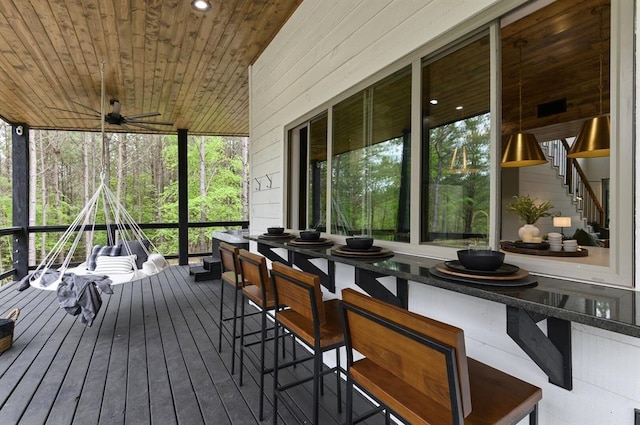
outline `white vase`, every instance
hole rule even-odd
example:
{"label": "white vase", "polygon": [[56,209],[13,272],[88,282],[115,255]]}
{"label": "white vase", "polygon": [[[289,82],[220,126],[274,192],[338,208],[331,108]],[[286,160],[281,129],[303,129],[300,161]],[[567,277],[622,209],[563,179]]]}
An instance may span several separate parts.
{"label": "white vase", "polygon": [[536,237],[540,235],[540,230],[533,224],[526,224],[519,228],[518,233],[520,240],[523,240],[523,233],[526,232],[530,232],[532,237]]}

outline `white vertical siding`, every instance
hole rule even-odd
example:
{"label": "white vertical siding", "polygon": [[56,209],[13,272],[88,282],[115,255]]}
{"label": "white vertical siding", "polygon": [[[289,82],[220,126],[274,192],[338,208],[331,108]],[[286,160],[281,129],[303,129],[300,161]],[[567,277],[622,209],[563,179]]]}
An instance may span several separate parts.
{"label": "white vertical siding", "polygon": [[[283,176],[285,127],[296,120],[437,37],[490,7],[498,7],[515,1],[483,0],[305,0],[283,29],[250,70],[251,88],[251,164],[252,168],[251,225],[253,233],[264,231],[268,225],[282,224],[284,188]],[[543,391],[539,424],[544,425],[633,425],[633,408],[640,408],[640,340],[573,323],[573,392],[549,384],[545,375],[506,334],[505,306],[499,304],[411,282],[409,296],[411,310],[454,324],[466,331],[468,355],[541,387]],[[336,265],[338,287],[353,285],[353,270],[350,266]],[[273,179],[272,189],[265,189],[265,174]],[[254,177],[263,182],[259,192]]]}

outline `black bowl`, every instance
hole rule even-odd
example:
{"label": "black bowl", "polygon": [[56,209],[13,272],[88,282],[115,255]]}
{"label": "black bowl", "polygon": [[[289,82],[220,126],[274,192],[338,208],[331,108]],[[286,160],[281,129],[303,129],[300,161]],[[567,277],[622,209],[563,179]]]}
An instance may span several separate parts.
{"label": "black bowl", "polygon": [[284,230],[284,228],[282,227],[269,227],[268,229],[267,227],[267,232],[270,234],[276,235],[283,234]]}
{"label": "black bowl", "polygon": [[354,249],[366,250],[371,248],[373,244],[373,238],[365,237],[354,237],[350,238],[346,238],[346,243],[349,248]]}
{"label": "black bowl", "polygon": [[460,262],[464,267],[471,270],[490,271],[495,271],[503,264],[505,255],[504,252],[488,250],[470,250],[466,249],[457,251],[457,255]]}
{"label": "black bowl", "polygon": [[315,230],[308,230],[306,231],[301,231],[299,235],[301,239],[308,241],[315,241],[319,240],[321,233]]}

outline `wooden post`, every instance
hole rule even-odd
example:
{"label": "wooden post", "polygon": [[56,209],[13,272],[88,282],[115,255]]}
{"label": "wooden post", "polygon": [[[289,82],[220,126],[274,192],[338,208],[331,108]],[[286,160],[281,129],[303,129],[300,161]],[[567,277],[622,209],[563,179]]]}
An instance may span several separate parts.
{"label": "wooden post", "polygon": [[29,215],[29,129],[27,125],[23,124],[14,124],[12,127],[12,162],[13,226],[21,228],[15,235],[13,241],[13,264],[15,271],[15,277],[17,281],[27,275],[28,271],[28,237]]}
{"label": "wooden post", "polygon": [[188,246],[188,224],[189,220],[188,207],[188,163],[187,159],[188,149],[188,144],[187,137],[189,132],[185,129],[178,129],[178,193],[179,215],[179,265],[188,265],[189,244]]}

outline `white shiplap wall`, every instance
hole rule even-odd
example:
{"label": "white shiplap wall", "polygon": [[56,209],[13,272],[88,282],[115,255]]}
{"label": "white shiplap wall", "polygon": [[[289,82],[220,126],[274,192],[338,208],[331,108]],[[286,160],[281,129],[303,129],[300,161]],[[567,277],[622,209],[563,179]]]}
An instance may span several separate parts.
{"label": "white shiplap wall", "polygon": [[[283,224],[284,169],[283,144],[285,127],[384,68],[490,7],[501,8],[517,1],[503,0],[304,0],[300,7],[250,70],[252,191],[251,196],[251,233],[263,232],[268,226]],[[506,334],[505,306],[418,284],[410,283],[410,310],[454,324],[465,330],[468,355],[543,388],[543,400],[540,407],[540,425],[633,425],[633,408],[640,408],[640,340],[577,324],[573,324],[573,350],[574,390],[570,392],[548,384],[546,377]],[[352,285],[353,273],[351,267],[339,266],[337,281],[345,285]],[[266,188],[266,174],[272,179],[272,188]],[[261,190],[257,190],[255,178],[261,181]]]}

